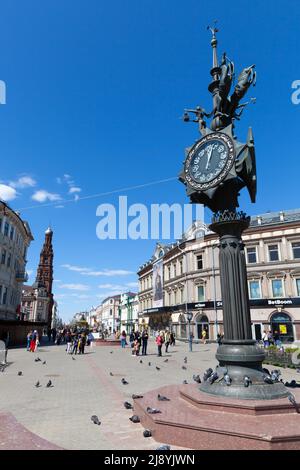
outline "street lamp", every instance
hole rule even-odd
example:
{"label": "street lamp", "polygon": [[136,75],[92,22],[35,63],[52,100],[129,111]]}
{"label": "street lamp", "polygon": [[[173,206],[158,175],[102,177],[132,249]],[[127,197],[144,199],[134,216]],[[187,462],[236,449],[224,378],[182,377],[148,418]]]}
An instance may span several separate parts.
{"label": "street lamp", "polygon": [[189,351],[192,352],[192,337],[191,330],[190,326],[193,316],[192,312],[187,312],[186,315],[188,323],[188,333],[189,347]]}

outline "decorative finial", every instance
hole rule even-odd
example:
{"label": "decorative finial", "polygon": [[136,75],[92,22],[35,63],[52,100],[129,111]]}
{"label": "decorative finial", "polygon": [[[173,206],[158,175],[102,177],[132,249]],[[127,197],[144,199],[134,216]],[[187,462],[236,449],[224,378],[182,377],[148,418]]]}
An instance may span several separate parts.
{"label": "decorative finial", "polygon": [[214,25],[213,27],[209,26],[207,26],[207,30],[210,30],[212,34],[211,47],[212,45],[213,51],[213,69],[217,68],[218,67],[217,50],[217,46],[218,42],[216,37],[216,33],[220,31],[218,30],[220,29],[216,28],[217,20],[214,21]]}

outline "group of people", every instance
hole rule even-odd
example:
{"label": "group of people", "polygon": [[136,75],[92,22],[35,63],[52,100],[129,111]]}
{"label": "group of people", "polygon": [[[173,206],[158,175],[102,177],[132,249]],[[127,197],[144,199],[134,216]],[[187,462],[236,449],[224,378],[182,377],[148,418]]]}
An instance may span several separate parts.
{"label": "group of people", "polygon": [[67,346],[66,350],[67,354],[84,354],[85,346],[91,344],[90,334],[86,335],[85,333],[72,333],[71,331],[67,331],[65,338],[65,339]]}
{"label": "group of people", "polygon": [[38,331],[36,330],[32,330],[28,332],[27,337],[27,351],[34,352],[36,352],[39,345],[39,338]]}
{"label": "group of people", "polygon": [[264,347],[266,348],[274,345],[278,347],[281,347],[282,344],[280,338],[278,331],[274,331],[274,333],[273,334],[271,330],[268,331],[264,330],[263,332],[262,339]]}
{"label": "group of people", "polygon": [[[148,342],[149,338],[149,333],[147,327],[141,332],[132,330],[129,336],[129,340],[132,351],[132,356],[147,355]],[[157,331],[155,334],[155,340],[158,350],[158,356],[162,356],[162,349],[163,343],[165,346],[165,352],[167,353],[170,345],[175,345],[175,334],[167,330],[165,331]],[[124,348],[128,345],[127,338],[127,334],[125,330],[120,333],[119,340],[120,338],[121,347]]]}

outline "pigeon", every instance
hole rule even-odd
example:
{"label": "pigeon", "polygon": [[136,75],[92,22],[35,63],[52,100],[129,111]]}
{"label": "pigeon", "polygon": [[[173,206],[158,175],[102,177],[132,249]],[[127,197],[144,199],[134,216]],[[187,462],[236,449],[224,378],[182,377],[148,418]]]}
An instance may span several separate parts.
{"label": "pigeon", "polygon": [[231,385],[231,381],[232,381],[229,375],[227,374],[225,374],[224,377],[224,381],[227,386],[230,386]]}
{"label": "pigeon", "polygon": [[151,362],[148,362],[148,366],[151,366]]}
{"label": "pigeon", "polygon": [[278,382],[279,380],[279,376],[281,375],[281,371],[276,369],[276,370],[271,371],[271,378],[274,382]]}
{"label": "pigeon", "polygon": [[129,383],[124,379],[126,378],[122,378],[121,382],[122,382],[123,385],[127,385]]}
{"label": "pigeon", "polygon": [[184,358],[184,362],[186,365],[187,361],[187,357]]}
{"label": "pigeon", "polygon": [[165,359],[164,361],[165,363],[168,362],[168,359]]}
{"label": "pigeon", "polygon": [[300,387],[300,385],[297,384],[295,380],[291,380],[291,382],[285,382],[284,386],[285,385],[287,387],[295,388]]}
{"label": "pigeon", "polygon": [[157,414],[162,412],[160,410],[155,408],[147,407],[147,412],[150,414]]}
{"label": "pigeon", "polygon": [[193,380],[198,383],[201,383],[201,380],[200,375],[193,375]]}
{"label": "pigeon", "polygon": [[52,383],[52,382],[53,381],[49,380],[46,386],[48,388],[53,386]]}
{"label": "pigeon", "polygon": [[155,449],[158,451],[172,450],[170,449],[172,448],[168,445],[162,445],[159,447]]}
{"label": "pigeon", "polygon": [[251,379],[247,376],[245,376],[244,379],[244,386],[247,387],[252,383]]}
{"label": "pigeon", "polygon": [[187,366],[186,368],[183,364],[182,368],[183,370],[187,370]]}
{"label": "pigeon", "polygon": [[137,415],[134,415],[128,419],[130,420],[134,423],[140,423],[140,419]]}
{"label": "pigeon", "polygon": [[0,372],[4,372],[5,370],[5,366],[3,365],[0,370],[2,371]]}
{"label": "pigeon", "polygon": [[46,365],[46,361],[45,361],[41,364]]}
{"label": "pigeon", "polygon": [[91,421],[95,424],[98,425],[102,424],[101,423],[96,415],[92,415],[91,417]]}
{"label": "pigeon", "polygon": [[206,370],[204,374],[203,379],[205,381],[207,381],[209,377],[213,374],[213,370],[210,368]]}
{"label": "pigeon", "polygon": [[268,384],[273,384],[274,382],[271,377],[270,375],[264,375],[263,378],[264,382]]}
{"label": "pigeon", "polygon": [[41,386],[39,380],[35,385],[36,388],[39,388]]}
{"label": "pigeon", "polygon": [[113,354],[113,351],[110,351],[110,354]]}
{"label": "pigeon", "polygon": [[170,399],[165,396],[158,394],[157,399],[160,401],[170,401]]}
{"label": "pigeon", "polygon": [[19,371],[18,374],[18,376],[22,376],[22,371]]}
{"label": "pigeon", "polygon": [[133,408],[132,404],[126,401],[124,403],[124,407],[127,409],[133,409]]}
{"label": "pigeon", "polygon": [[157,366],[156,365],[156,370],[160,371],[159,370],[161,369]]}
{"label": "pigeon", "polygon": [[295,396],[291,393],[289,393],[288,396],[288,398],[290,402],[295,408],[298,414],[300,412],[299,409],[299,407],[296,401]]}
{"label": "pigeon", "polygon": [[300,373],[300,368],[296,369],[296,372],[299,373]]}
{"label": "pigeon", "polygon": [[113,376],[114,375],[111,371],[110,374],[110,376]]}
{"label": "pigeon", "polygon": [[72,355],[72,360],[76,361],[75,360],[75,359]]}
{"label": "pigeon", "polygon": [[138,399],[143,398],[143,395],[133,394],[132,397],[132,399]]}
{"label": "pigeon", "polygon": [[152,435],[151,431],[147,429],[145,431],[144,429],[143,436],[146,438],[151,437]]}
{"label": "pigeon", "polygon": [[184,379],[183,384],[187,384],[189,383],[185,380]]}
{"label": "pigeon", "polygon": [[139,361],[141,365],[143,362],[142,360]]}
{"label": "pigeon", "polygon": [[208,379],[208,381],[211,383],[209,384],[213,384],[219,377],[217,373],[218,372],[214,372]]}

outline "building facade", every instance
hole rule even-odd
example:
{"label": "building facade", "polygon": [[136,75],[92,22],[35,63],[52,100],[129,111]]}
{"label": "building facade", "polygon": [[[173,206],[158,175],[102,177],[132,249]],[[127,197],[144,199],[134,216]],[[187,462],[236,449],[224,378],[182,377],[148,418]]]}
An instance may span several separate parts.
{"label": "building facade", "polygon": [[136,331],[135,330],[139,328],[138,327],[139,321],[138,317],[139,311],[139,299],[138,294],[129,292],[127,293],[121,294],[120,305],[121,322],[120,331],[126,331],[129,335],[132,330]]}
{"label": "building facade", "polygon": [[101,329],[109,333],[113,333],[113,332],[118,330],[120,326],[120,311],[119,306],[120,308],[121,295],[115,295],[106,298],[102,303],[102,316]]}
{"label": "building facade", "polygon": [[19,214],[11,209],[6,203],[0,201],[0,319],[5,320],[15,320],[20,318],[21,310],[21,300],[23,283],[27,281],[28,277],[25,269],[27,260],[27,250],[30,243],[33,239],[28,223],[20,218]]}
{"label": "building facade", "polygon": [[[189,328],[196,340],[201,338],[204,328],[209,339],[215,340],[218,332],[223,333],[223,323],[218,250],[218,237],[203,224],[195,223],[177,244],[169,245],[157,244],[153,257],[141,267],[138,273],[139,281],[140,322],[149,325],[150,329],[171,328],[179,338],[188,338]],[[259,341],[264,330],[278,331],[283,341],[287,343],[300,339],[300,209],[252,217],[249,229],[244,232],[245,254],[247,265],[248,281],[253,337]],[[163,289],[161,303],[158,307],[154,299],[156,286],[152,280],[157,264],[161,262],[163,273]],[[193,316],[189,326],[186,313],[190,311]]]}

